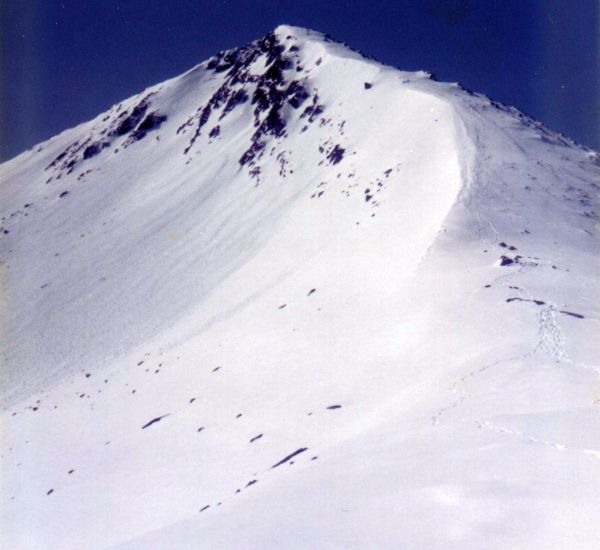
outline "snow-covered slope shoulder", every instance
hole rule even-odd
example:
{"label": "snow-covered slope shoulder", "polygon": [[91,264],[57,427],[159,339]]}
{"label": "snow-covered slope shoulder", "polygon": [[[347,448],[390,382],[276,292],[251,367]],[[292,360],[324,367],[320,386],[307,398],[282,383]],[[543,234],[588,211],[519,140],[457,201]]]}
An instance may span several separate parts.
{"label": "snow-covered slope shoulder", "polygon": [[598,233],[600,157],[517,112],[455,85],[433,82],[426,73],[407,73],[376,63],[316,32],[282,25],[258,42],[216,55],[185,74],[151,88],[0,166],[3,330],[0,545],[7,548],[428,548],[595,548],[600,534],[600,479]]}

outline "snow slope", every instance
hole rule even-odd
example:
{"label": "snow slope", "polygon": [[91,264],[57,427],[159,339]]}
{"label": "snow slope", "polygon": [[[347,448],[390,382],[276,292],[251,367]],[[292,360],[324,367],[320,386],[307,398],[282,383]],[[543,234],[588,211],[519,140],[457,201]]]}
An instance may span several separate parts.
{"label": "snow slope", "polygon": [[1,165],[3,333],[0,540],[2,548],[178,548],[509,548],[596,549],[600,531],[600,484],[598,240],[599,157],[518,112],[454,85],[432,81],[426,73],[405,73],[372,61],[314,31],[282,25],[257,43],[216,55],[183,75],[153,87]]}

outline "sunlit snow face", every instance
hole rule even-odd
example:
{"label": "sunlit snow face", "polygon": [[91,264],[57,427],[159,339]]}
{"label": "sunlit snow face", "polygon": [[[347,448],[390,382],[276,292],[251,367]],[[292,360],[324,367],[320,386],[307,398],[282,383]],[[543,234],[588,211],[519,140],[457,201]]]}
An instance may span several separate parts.
{"label": "sunlit snow face", "polygon": [[8,306],[2,386],[2,493],[0,546],[11,548],[197,548],[272,547],[404,548],[592,548],[596,541],[595,465],[599,424],[593,398],[598,350],[596,334],[598,167],[594,156],[514,110],[453,85],[432,82],[425,73],[405,73],[375,63],[315,33],[284,27],[247,47],[219,54],[183,75],[152,88],[2,166],[3,295]]}

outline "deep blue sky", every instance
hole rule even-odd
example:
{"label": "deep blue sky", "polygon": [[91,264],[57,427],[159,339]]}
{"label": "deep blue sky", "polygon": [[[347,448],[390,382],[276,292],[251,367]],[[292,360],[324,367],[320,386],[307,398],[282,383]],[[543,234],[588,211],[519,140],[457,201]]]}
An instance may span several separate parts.
{"label": "deep blue sky", "polygon": [[379,60],[406,70],[424,69],[434,73],[440,80],[461,82],[464,86],[516,107],[583,144],[600,150],[600,122],[598,0],[424,0],[420,1],[254,0],[189,1],[185,0],[3,0],[0,12],[0,94],[0,159],[6,159],[67,128],[91,118],[118,101],[145,88],[180,73],[222,49],[242,45],[267,33],[280,23],[309,27],[328,33]]}

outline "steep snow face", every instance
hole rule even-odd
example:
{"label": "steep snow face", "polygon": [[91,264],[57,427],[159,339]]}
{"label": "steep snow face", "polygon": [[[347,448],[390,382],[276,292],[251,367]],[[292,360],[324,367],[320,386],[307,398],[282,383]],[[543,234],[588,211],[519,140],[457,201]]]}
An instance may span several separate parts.
{"label": "steep snow face", "polygon": [[213,57],[187,73],[132,97],[91,121],[68,131],[2,165],[3,401],[1,543],[8,548],[399,548],[594,548],[600,534],[598,379],[598,157],[515,111],[453,85],[431,81],[426,73],[406,73],[375,63],[313,31],[283,26],[255,43]]}
{"label": "steep snow face", "polygon": [[[350,231],[369,244],[368,231],[396,240],[393,227],[375,229],[371,220],[384,200],[402,202],[396,213],[402,224],[414,226],[414,214],[424,209],[406,203],[405,192],[435,204],[414,237],[411,252],[416,260],[435,232],[460,187],[451,109],[445,102],[402,85],[397,76],[384,78],[391,71],[368,63],[336,44],[295,37],[283,28],[248,47],[221,54],[186,74],[127,101],[89,123],[68,132],[5,165],[5,239],[9,309],[21,312],[9,325],[7,362],[16,366],[7,369],[9,391],[44,387],[49,381],[91,365],[100,366],[146,342],[194,308],[259,251],[274,234],[292,253],[275,256],[278,264],[259,285],[268,284],[295,263],[335,243],[344,242],[345,250],[338,251],[345,262],[354,243],[340,237]],[[368,266],[382,248],[369,245],[354,258]],[[436,149],[423,171],[423,153],[429,146]],[[227,310],[246,300],[247,294],[236,294]],[[392,181],[405,180],[403,193],[394,193]],[[365,89],[366,81],[381,80],[373,89]],[[437,124],[436,117],[446,118],[447,124]],[[244,282],[250,295],[257,290]],[[382,217],[381,225],[396,222]],[[305,229],[290,221],[295,216]]]}

